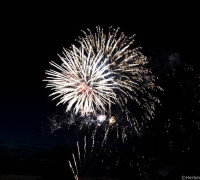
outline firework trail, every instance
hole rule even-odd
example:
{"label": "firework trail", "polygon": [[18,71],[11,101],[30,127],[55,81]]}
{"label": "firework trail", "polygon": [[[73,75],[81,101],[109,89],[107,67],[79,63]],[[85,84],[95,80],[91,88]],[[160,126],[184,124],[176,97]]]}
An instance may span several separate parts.
{"label": "firework trail", "polygon": [[[127,168],[135,168],[137,173],[142,173],[135,167],[136,161],[134,164],[132,159],[126,161],[130,164],[125,163],[121,155],[121,148],[125,147],[130,150],[135,151],[135,144],[134,145],[135,140],[139,138],[139,137],[136,133],[134,137],[131,133],[127,132],[125,128],[119,126],[115,127],[114,123],[116,118],[112,117],[105,123],[100,126],[96,125],[92,126],[76,126],[72,123],[68,129],[69,125],[67,125],[61,128],[57,125],[53,120],[53,127],[59,127],[58,129],[53,131],[55,134],[58,130],[64,133],[64,135],[72,135],[71,139],[66,139],[67,144],[70,143],[71,154],[68,160],[68,165],[75,179],[77,180],[82,177],[95,177],[99,176],[100,177],[105,174],[109,173],[111,168],[115,169],[120,167],[126,165]],[[59,124],[66,120],[65,116],[60,115],[60,120],[58,115],[56,115]],[[141,169],[142,164],[137,166]],[[122,134],[120,135],[117,139],[117,134]],[[125,141],[126,138],[130,140]],[[123,143],[123,147],[121,146]]]}
{"label": "firework trail", "polygon": [[[69,157],[68,165],[74,177],[74,179],[78,179],[82,176],[86,176],[88,177],[95,176],[99,173],[95,171],[95,167],[103,168],[102,169],[103,174],[106,172],[106,168],[110,162],[106,158],[110,158],[111,154],[116,154],[119,148],[118,148],[122,143],[126,146],[131,146],[129,142],[123,142],[122,138],[116,138],[117,134],[116,133],[116,129],[111,125],[114,119],[110,119],[110,124],[106,124],[103,129],[102,126],[81,126],[83,127],[72,125],[70,127],[66,126],[57,129],[49,128],[53,129],[53,133],[62,132],[58,134],[62,136],[62,137],[66,137],[66,144],[71,150],[71,158]],[[66,119],[61,115],[61,117],[58,121],[59,124]],[[118,133],[121,134],[123,132],[121,128],[119,128]],[[54,121],[53,120],[53,127],[58,127]],[[57,119],[60,116],[56,115]],[[129,137],[131,137],[129,133]],[[112,162],[115,163],[115,161]]]}
{"label": "firework trail", "polygon": [[77,180],[78,180],[78,177],[76,173],[75,175],[75,172],[70,161],[68,161],[69,163],[70,168],[74,176],[74,179]]}
{"label": "firework trail", "polygon": [[79,160],[81,164],[80,154],[80,150],[78,140],[77,142],[78,154]]}
{"label": "firework trail", "polygon": [[[78,178],[85,177],[98,177],[104,176],[111,171],[121,167],[121,168],[125,166],[128,169],[135,169],[136,172],[140,177],[145,176],[145,172],[150,166],[151,161],[152,157],[151,153],[146,155],[142,154],[140,149],[134,148],[128,148],[128,149],[124,155],[123,152],[118,145],[115,146],[111,143],[104,144],[103,149],[101,149],[102,142],[105,137],[99,138],[97,136],[102,134],[100,130],[98,133],[98,128],[95,137],[95,142],[93,145],[93,134],[95,133],[95,129],[91,130],[88,130],[84,137],[82,135],[77,141],[72,149],[71,158],[69,158],[69,166],[75,178],[80,179]],[[130,142],[126,143],[126,147],[130,147]],[[125,154],[127,153],[131,153],[129,155]],[[132,138],[135,140],[138,138]],[[139,151],[136,154],[135,151]],[[123,159],[126,157],[127,159]]]}
{"label": "firework trail", "polygon": [[86,135],[84,138],[84,159],[85,161],[86,153]]}
{"label": "firework trail", "polygon": [[[93,172],[94,169],[97,164],[100,165],[102,164],[106,156],[101,154],[107,153],[107,157],[110,152],[110,150],[108,150],[104,149],[104,151],[100,151],[102,150],[98,147],[101,145],[96,142],[98,141],[94,141],[94,140],[96,133],[95,128],[94,131],[91,132],[91,136],[88,137],[88,139],[86,134],[83,139],[79,139],[76,144],[76,145],[73,149],[71,160],[67,161],[69,162],[69,166],[73,174],[75,179],[77,178],[77,179],[81,176],[92,176]],[[83,144],[81,143],[83,142],[84,143],[83,146],[80,146],[79,143]]]}

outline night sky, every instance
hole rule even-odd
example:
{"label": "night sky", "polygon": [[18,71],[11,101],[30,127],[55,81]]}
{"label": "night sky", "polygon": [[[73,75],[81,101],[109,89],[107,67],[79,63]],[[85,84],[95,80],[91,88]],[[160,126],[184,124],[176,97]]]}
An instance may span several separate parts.
{"label": "night sky", "polygon": [[[70,4],[66,1],[66,4],[33,4],[29,3],[25,4],[9,4],[4,7],[6,10],[1,17],[1,30],[3,30],[1,36],[3,48],[1,54],[1,77],[0,110],[0,145],[2,149],[13,150],[19,154],[22,148],[24,150],[36,149],[36,151],[50,151],[57,146],[64,143],[62,137],[50,134],[46,125],[48,121],[48,116],[53,112],[59,111],[61,107],[55,107],[56,103],[49,98],[49,89],[45,89],[45,83],[42,81],[45,77],[44,71],[50,67],[48,62],[52,60],[59,62],[57,53],[61,53],[63,47],[68,48],[78,36],[82,35],[81,30],[88,28],[94,30],[97,24],[107,29],[110,26],[119,27],[127,35],[136,34],[136,39],[135,46],[142,46],[144,54],[147,55],[164,52],[177,52],[181,57],[181,61],[199,68],[199,59],[195,50],[195,42],[197,42],[197,14],[191,5],[181,4],[177,5],[164,3],[150,6],[144,3],[139,5],[133,2],[129,3],[115,2],[120,4],[110,4],[99,1],[82,5],[77,2]],[[17,159],[12,169],[7,168],[2,168],[6,163],[4,155],[1,154],[0,158],[4,159],[4,165],[1,164],[1,170],[0,174],[28,174],[29,170],[22,172],[17,172]],[[197,148],[198,141],[193,141],[193,147]],[[192,103],[186,100],[180,101],[186,104]],[[195,140],[200,137],[195,134]],[[167,88],[168,85],[161,81]],[[158,138],[158,142],[163,141]],[[169,98],[173,99],[172,94]],[[168,97],[162,98],[166,100]]]}

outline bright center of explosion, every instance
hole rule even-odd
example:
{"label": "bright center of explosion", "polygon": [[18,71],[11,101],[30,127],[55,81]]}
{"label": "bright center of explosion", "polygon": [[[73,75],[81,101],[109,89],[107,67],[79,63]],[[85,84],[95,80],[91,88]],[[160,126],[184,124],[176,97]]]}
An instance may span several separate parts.
{"label": "bright center of explosion", "polygon": [[109,123],[112,124],[115,122],[115,118],[113,116],[109,119]]}
{"label": "bright center of explosion", "polygon": [[97,115],[97,120],[101,123],[105,121],[106,119],[106,115],[99,115],[98,117]]}
{"label": "bright center of explosion", "polygon": [[80,83],[79,85],[80,89],[79,87],[79,91],[78,95],[86,93],[86,94],[90,94],[91,92],[91,88],[87,85],[84,83]]}

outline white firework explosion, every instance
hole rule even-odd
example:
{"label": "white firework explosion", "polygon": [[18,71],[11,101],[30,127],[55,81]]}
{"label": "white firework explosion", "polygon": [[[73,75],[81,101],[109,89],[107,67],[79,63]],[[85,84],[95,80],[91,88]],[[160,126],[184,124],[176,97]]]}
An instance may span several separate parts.
{"label": "white firework explosion", "polygon": [[[53,92],[51,95],[55,96],[53,99],[60,98],[58,104],[62,103],[67,105],[66,111],[72,111],[76,114],[80,113],[83,116],[93,115],[98,116],[106,113],[107,117],[112,117],[112,107],[120,107],[122,111],[126,114],[127,120],[131,122],[130,112],[127,107],[128,100],[131,99],[144,111],[142,116],[146,119],[150,119],[154,115],[155,103],[159,101],[157,97],[152,94],[159,88],[154,82],[155,81],[154,77],[146,66],[147,61],[145,56],[141,54],[138,48],[130,48],[134,41],[134,35],[130,37],[125,36],[123,32],[118,36],[118,29],[110,28],[108,35],[104,34],[103,29],[98,26],[97,31],[94,36],[88,28],[88,33],[83,31],[85,37],[79,37],[78,40],[79,46],[72,45],[71,49],[63,49],[63,57],[59,56],[62,61],[61,66],[51,61],[50,64],[58,70],[50,70],[46,71],[47,77],[45,81],[47,81],[47,87],[51,88]],[[90,120],[94,118],[86,118]]]}
{"label": "white firework explosion", "polygon": [[110,64],[108,63],[108,59],[103,57],[104,53],[100,50],[97,55],[91,55],[90,50],[88,55],[84,55],[84,48],[77,49],[74,45],[72,50],[64,49],[63,53],[64,57],[59,56],[63,63],[61,66],[53,62],[50,62],[51,65],[57,68],[60,72],[53,70],[46,71],[48,84],[47,83],[47,87],[51,87],[54,92],[50,95],[58,95],[53,99],[60,97],[60,100],[58,104],[63,103],[63,104],[67,103],[67,107],[66,111],[70,111],[73,106],[75,114],[80,112],[82,116],[83,115],[87,115],[90,113],[96,114],[97,111],[106,111],[105,106],[110,103],[116,98],[113,90],[114,86],[114,78],[113,73],[110,69]]}

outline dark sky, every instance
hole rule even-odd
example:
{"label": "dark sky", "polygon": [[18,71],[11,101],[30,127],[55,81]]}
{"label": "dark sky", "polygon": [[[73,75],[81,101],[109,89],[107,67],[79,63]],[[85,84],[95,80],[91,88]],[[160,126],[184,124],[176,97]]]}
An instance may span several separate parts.
{"label": "dark sky", "polygon": [[3,7],[5,11],[1,17],[1,30],[4,30],[1,34],[3,48],[1,54],[1,77],[0,110],[0,143],[9,146],[14,146],[19,143],[40,145],[41,147],[52,146],[58,141],[51,136],[44,134],[42,122],[46,121],[48,116],[52,111],[56,111],[55,104],[48,96],[49,91],[44,88],[46,84],[41,81],[45,78],[44,71],[49,68],[48,62],[52,60],[58,61],[57,53],[61,53],[63,47],[69,47],[74,41],[81,34],[80,30],[86,30],[86,28],[94,29],[96,25],[100,25],[106,28],[110,26],[121,27],[121,30],[127,35],[136,34],[136,45],[144,47],[144,49],[156,50],[165,49],[173,49],[181,54],[185,57],[190,57],[193,64],[197,63],[197,59],[192,51],[196,37],[195,33],[197,24],[197,13],[190,5],[176,4],[162,4],[150,5],[145,3],[137,4],[135,3],[117,2],[110,4],[99,1],[82,5],[77,2],[70,4],[66,2],[65,4],[33,4],[29,3],[25,4],[8,4]]}

